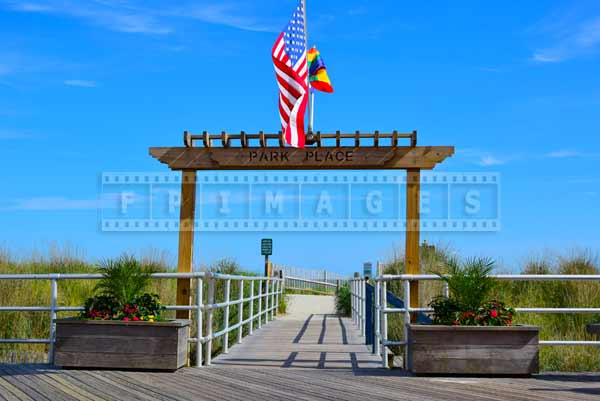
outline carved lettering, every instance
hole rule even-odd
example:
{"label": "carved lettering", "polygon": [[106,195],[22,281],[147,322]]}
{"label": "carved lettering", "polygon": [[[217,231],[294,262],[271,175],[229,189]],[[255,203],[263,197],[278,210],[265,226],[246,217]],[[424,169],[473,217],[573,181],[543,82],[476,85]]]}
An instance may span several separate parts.
{"label": "carved lettering", "polygon": [[260,162],[278,162],[289,161],[289,156],[288,151],[249,151],[248,156],[248,160],[251,161],[257,160]]}
{"label": "carved lettering", "polygon": [[[306,150],[302,159],[305,162],[315,162],[319,163],[324,162],[349,162],[353,161],[353,150],[326,150],[316,149],[314,150]],[[254,151],[248,151],[248,161],[269,162],[290,162],[290,152],[286,150],[270,151],[262,150]],[[295,160],[299,160],[296,157]]]}

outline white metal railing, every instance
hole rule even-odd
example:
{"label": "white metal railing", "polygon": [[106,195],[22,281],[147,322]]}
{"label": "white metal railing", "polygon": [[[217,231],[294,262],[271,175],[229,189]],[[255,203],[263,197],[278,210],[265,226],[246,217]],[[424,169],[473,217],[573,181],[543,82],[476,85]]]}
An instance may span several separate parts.
{"label": "white metal railing", "polygon": [[[197,343],[196,354],[196,366],[202,366],[202,354],[204,349],[205,364],[210,366],[212,355],[212,341],[223,336],[223,352],[228,353],[230,331],[238,330],[237,342],[241,344],[243,336],[243,326],[247,325],[249,336],[253,333],[255,320],[258,328],[275,318],[280,297],[283,293],[284,284],[282,279],[275,277],[262,277],[230,275],[208,272],[194,272],[192,273],[156,273],[151,276],[155,279],[194,279],[196,283],[196,303],[192,305],[171,305],[165,306],[166,310],[182,310],[195,311],[196,338],[189,338],[188,343]],[[85,279],[96,280],[101,278],[101,274],[0,274],[0,280],[50,280],[50,306],[0,306],[0,313],[13,311],[20,312],[50,312],[49,338],[22,338],[14,339],[0,338],[0,344],[48,344],[48,362],[52,364],[54,353],[54,343],[56,331],[55,322],[58,313],[82,311],[84,306],[58,306],[58,282],[64,280],[80,280]],[[213,333],[213,315],[215,309],[224,309],[223,329]],[[225,281],[224,302],[215,302],[215,283],[219,280]],[[237,323],[229,326],[229,312],[232,305],[239,305]],[[231,287],[232,280],[240,282],[238,296],[232,300]],[[249,315],[244,321],[243,316],[243,307],[245,303],[249,303]],[[249,294],[245,297],[244,290],[244,285],[247,281],[250,287]],[[207,301],[203,301],[203,286],[207,287]],[[205,318],[207,331],[203,336],[203,324]],[[254,314],[254,303],[257,299],[258,309]]]}
{"label": "white metal railing", "polygon": [[367,280],[363,278],[355,278],[350,281],[351,304],[352,318],[353,322],[360,328],[361,335],[364,336],[366,331],[366,320],[365,316],[366,308],[366,286]]}
{"label": "white metal railing", "polygon": [[347,284],[349,280],[348,276],[343,275],[325,270],[314,270],[278,265],[274,265],[274,270],[282,272],[286,279],[286,287],[291,289],[321,291],[325,288],[330,288]]}
{"label": "white metal railing", "polygon": [[[410,312],[421,312],[428,313],[433,312],[432,308],[420,307],[416,308],[410,307],[410,288],[411,282],[440,280],[440,276],[427,274],[412,275],[408,274],[400,275],[382,275],[372,278],[375,284],[374,299],[375,308],[374,319],[374,353],[381,356],[383,367],[388,367],[388,346],[407,346],[407,325],[410,321]],[[526,274],[520,275],[500,274],[490,276],[500,280],[525,281],[593,281],[600,282],[600,275],[562,275],[552,274],[544,275]],[[365,279],[356,278],[351,281],[352,317],[355,324],[360,325],[361,332],[364,336],[366,296],[365,298]],[[394,313],[399,313],[404,315],[404,341],[389,341],[388,336],[388,328],[387,315]],[[523,308],[515,307],[515,311],[521,313],[600,313],[600,308]],[[389,308],[387,301],[387,283],[392,281],[399,281],[403,283],[403,296],[404,308]],[[540,340],[538,344],[547,346],[570,345],[589,345],[600,346],[600,341]],[[443,295],[448,297],[448,288],[444,282]]]}
{"label": "white metal railing", "polygon": [[326,293],[330,293],[334,291],[339,288],[340,284],[339,280],[335,283],[326,282],[314,280],[306,279],[298,277],[288,276],[284,276],[286,289],[303,291],[304,290],[310,290],[316,292]]}

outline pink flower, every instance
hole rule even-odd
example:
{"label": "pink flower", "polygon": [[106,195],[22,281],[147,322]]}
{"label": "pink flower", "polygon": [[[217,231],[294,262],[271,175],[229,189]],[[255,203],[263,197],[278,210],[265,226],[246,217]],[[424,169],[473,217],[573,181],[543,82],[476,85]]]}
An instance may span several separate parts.
{"label": "pink flower", "polygon": [[490,313],[493,318],[499,317],[498,316],[498,314],[497,310],[493,309]]}
{"label": "pink flower", "polygon": [[130,320],[129,317],[125,317],[121,320],[125,321],[129,321]]}
{"label": "pink flower", "polygon": [[133,321],[138,321],[141,319],[139,317],[135,316],[133,317]]}

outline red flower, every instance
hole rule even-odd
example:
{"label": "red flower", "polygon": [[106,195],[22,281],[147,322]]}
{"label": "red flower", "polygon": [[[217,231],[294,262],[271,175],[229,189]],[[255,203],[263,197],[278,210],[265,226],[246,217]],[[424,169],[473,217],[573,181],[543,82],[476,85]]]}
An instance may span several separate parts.
{"label": "red flower", "polygon": [[498,313],[494,308],[490,313],[493,318],[494,318],[498,317]]}
{"label": "red flower", "polygon": [[129,321],[130,320],[129,317],[125,317],[121,320],[125,321]]}
{"label": "red flower", "polygon": [[139,317],[135,316],[133,317],[133,321],[138,321],[141,319]]}
{"label": "red flower", "polygon": [[456,319],[453,323],[453,325],[457,326],[458,324],[459,326],[459,323]]}

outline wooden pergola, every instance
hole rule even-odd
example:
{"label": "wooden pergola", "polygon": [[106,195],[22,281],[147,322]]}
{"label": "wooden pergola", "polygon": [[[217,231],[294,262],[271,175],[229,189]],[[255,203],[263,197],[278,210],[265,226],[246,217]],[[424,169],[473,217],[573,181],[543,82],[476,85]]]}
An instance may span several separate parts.
{"label": "wooden pergola", "polygon": [[[420,170],[432,168],[454,154],[454,146],[417,146],[417,132],[405,133],[380,133],[376,131],[372,133],[343,133],[339,132],[326,134],[318,132],[307,137],[307,142],[314,145],[302,149],[286,147],[282,133],[268,134],[261,132],[254,134],[241,133],[237,134],[226,133],[193,135],[185,131],[183,147],[150,147],[150,155],[174,170],[182,171],[178,258],[178,272],[192,272],[196,185],[196,170],[326,170],[407,169],[405,267],[408,274],[419,274],[420,196]],[[177,279],[177,305],[191,305],[191,279]],[[411,284],[411,307],[418,307],[418,281]],[[192,311],[177,311],[177,318],[190,318]],[[407,145],[400,146],[398,141],[408,141]],[[212,146],[220,140],[221,146]],[[367,141],[369,146],[362,146]],[[200,140],[201,146],[196,146]]]}

